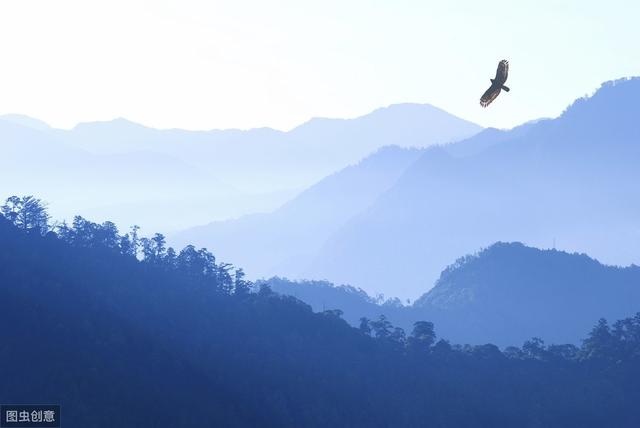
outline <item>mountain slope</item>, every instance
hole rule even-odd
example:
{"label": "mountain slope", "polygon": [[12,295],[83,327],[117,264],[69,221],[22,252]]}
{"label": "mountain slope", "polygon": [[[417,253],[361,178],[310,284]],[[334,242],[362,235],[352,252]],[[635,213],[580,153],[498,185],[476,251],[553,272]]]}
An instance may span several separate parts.
{"label": "mountain slope", "polygon": [[[442,421],[441,427],[532,426],[568,426],[568,420],[582,427],[627,426],[626,420],[638,420],[637,355],[640,340],[616,340],[611,344],[596,341],[579,352],[588,358],[579,360],[576,347],[561,355],[552,349],[514,350],[504,355],[496,346],[453,347],[443,340],[433,347],[395,336],[376,338],[350,327],[334,312],[316,314],[298,300],[279,296],[263,288],[259,293],[225,293],[214,276],[183,259],[179,265],[157,259],[141,261],[123,253],[117,243],[107,243],[82,228],[74,231],[77,247],[51,233],[43,237],[34,230],[22,232],[0,217],[0,322],[7,327],[0,348],[0,396],[6,402],[32,402],[61,403],[67,427],[109,426],[200,427],[206,425],[232,427],[420,426],[427,420]],[[618,345],[629,346],[629,351],[619,354]],[[632,319],[626,322],[637,330],[640,324]]]}
{"label": "mountain slope", "polygon": [[346,168],[321,180],[272,213],[250,215],[239,219],[213,223],[204,226],[193,228],[171,237],[171,242],[179,246],[191,243],[213,249],[225,260],[233,260],[247,270],[248,274],[255,277],[277,275],[295,276],[301,267],[307,264],[329,236],[349,219],[366,208],[383,192],[390,187],[408,166],[420,156],[421,150],[386,146],[357,164]]}
{"label": "mountain slope", "polygon": [[497,243],[476,254],[461,258],[442,272],[435,286],[409,306],[401,306],[399,302],[374,300],[363,291],[349,287],[334,287],[324,282],[291,282],[277,277],[267,281],[274,291],[294,296],[311,305],[315,310],[338,309],[344,311],[344,319],[358,327],[361,317],[375,319],[384,314],[392,323],[409,331],[415,321],[426,320],[433,321],[439,334],[456,342],[473,344],[492,343],[502,346],[518,345],[533,337],[540,337],[551,343],[579,343],[585,330],[598,318],[613,320],[633,315],[640,307],[640,268],[636,266],[622,268],[603,265],[583,254],[572,254],[555,250],[541,250],[518,243]]}
{"label": "mountain slope", "polygon": [[[357,216],[333,235],[304,274],[308,277],[323,278],[364,288],[370,292],[402,297],[413,297],[431,286],[442,268],[460,254],[471,253],[496,241],[520,241],[539,247],[548,247],[557,239],[559,247],[572,251],[586,252],[610,264],[629,264],[637,261],[640,253],[640,168],[640,127],[636,119],[640,111],[640,78],[606,84],[590,98],[578,100],[557,119],[540,121],[500,135],[501,141],[475,154],[454,157],[444,148],[429,149],[365,212]],[[473,145],[473,140],[486,138],[485,132],[464,143]]]}
{"label": "mountain slope", "polygon": [[640,268],[636,266],[624,268],[603,265],[583,254],[571,254],[554,250],[540,250],[517,243],[498,243],[474,256],[468,256],[459,260],[444,271],[432,289],[414,302],[413,309],[423,317],[427,316],[440,326],[442,333],[461,341],[484,340],[506,345],[521,343],[529,337],[543,337],[550,343],[578,343],[582,331],[592,323],[594,318],[616,319],[634,314],[640,306]]}

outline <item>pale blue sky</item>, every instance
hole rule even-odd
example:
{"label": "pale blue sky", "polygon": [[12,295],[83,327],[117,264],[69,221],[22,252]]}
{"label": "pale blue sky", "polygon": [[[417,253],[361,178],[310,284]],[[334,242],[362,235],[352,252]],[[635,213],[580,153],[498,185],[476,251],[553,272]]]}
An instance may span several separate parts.
{"label": "pale blue sky", "polygon": [[[602,81],[640,74],[640,24],[640,1],[467,1],[359,0],[207,1],[203,0],[153,1],[21,0],[0,2],[0,113],[25,113],[60,127],[70,127],[80,121],[103,120],[121,116],[155,127],[181,127],[195,129],[268,126],[286,130],[314,116],[354,117],[394,102],[427,102],[485,126],[509,127],[539,117],[557,115],[575,98],[594,91]],[[485,111],[477,103],[502,57],[511,61],[510,94],[504,94]]]}

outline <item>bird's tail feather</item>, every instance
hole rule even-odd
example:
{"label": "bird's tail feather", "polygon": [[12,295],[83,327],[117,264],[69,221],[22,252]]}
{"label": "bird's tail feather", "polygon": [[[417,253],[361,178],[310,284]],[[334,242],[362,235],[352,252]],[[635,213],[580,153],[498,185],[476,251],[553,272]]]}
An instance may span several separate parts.
{"label": "bird's tail feather", "polygon": [[502,85],[501,89],[507,91],[505,92],[509,92],[510,90],[510,88],[504,85]]}

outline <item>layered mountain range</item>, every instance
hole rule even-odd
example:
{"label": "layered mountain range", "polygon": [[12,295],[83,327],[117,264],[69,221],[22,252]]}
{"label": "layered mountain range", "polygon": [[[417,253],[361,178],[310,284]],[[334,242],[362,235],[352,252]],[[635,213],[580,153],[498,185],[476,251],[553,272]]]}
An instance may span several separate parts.
{"label": "layered mountain range", "polygon": [[[183,235],[226,256],[226,250],[254,276],[282,275],[297,278],[324,279],[363,288],[371,294],[415,298],[431,288],[442,269],[462,254],[472,253],[497,241],[517,241],[541,248],[557,247],[572,252],[585,252],[608,264],[627,265],[640,260],[640,140],[637,118],[640,113],[640,78],[605,83],[593,96],[577,100],[558,118],[535,121],[510,130],[488,129],[471,138],[455,143],[426,149],[413,160],[411,154],[404,155],[410,162],[393,163],[401,149],[381,151],[360,166],[333,175],[331,189],[306,206],[304,216],[284,208],[257,220],[243,220],[212,224]],[[278,238],[277,245],[270,247],[258,239],[255,248],[240,249],[228,243],[231,238],[248,244],[256,232]],[[368,165],[381,165],[380,171],[389,171],[389,164],[396,165],[380,184],[367,179],[372,173]],[[313,213],[337,212],[333,218],[341,217],[329,229],[320,227],[322,216]],[[313,251],[299,241],[309,240],[299,233],[299,239],[291,239],[290,233],[305,229],[314,241]],[[342,208],[345,200],[359,200],[361,194],[369,195],[360,205]],[[294,206],[310,198],[306,192],[287,206]],[[360,185],[353,186],[353,176],[361,173]],[[293,267],[283,260],[302,260]],[[284,256],[272,258],[272,251]],[[325,180],[315,187],[325,188]]]}
{"label": "layered mountain range", "polygon": [[354,119],[313,119],[288,132],[269,129],[191,131],[176,129],[153,129],[122,119],[103,122],[83,123],[70,130],[55,129],[38,120],[18,115],[0,116],[0,198],[13,194],[33,194],[51,203],[50,210],[57,219],[79,214],[98,220],[113,220],[122,228],[137,223],[147,231],[171,232],[212,221],[238,217],[244,214],[272,211],[301,191],[325,177],[362,159],[383,146],[394,144],[406,147],[423,147],[468,137],[480,131],[480,127],[427,104],[402,104],[386,107]]}
{"label": "layered mountain range", "polygon": [[612,320],[633,315],[640,310],[640,268],[636,265],[623,268],[605,265],[583,254],[572,254],[556,250],[544,250],[528,247],[520,243],[497,243],[477,253],[460,258],[441,273],[434,287],[409,305],[394,299],[373,298],[363,290],[348,286],[335,286],[331,283],[314,281],[295,282],[275,277],[265,282],[275,291],[296,297],[311,305],[317,311],[340,309],[345,319],[355,326],[359,326],[362,316],[374,320],[383,315],[394,324],[410,331],[416,321],[429,320],[436,325],[438,334],[459,343],[494,343],[500,346],[520,345],[533,337],[540,337],[551,343],[579,343],[584,333],[597,318]]}

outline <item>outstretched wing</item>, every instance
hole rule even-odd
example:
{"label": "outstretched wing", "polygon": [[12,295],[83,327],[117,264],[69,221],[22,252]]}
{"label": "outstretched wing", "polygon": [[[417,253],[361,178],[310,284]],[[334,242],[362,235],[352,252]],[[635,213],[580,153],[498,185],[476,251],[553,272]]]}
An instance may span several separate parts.
{"label": "outstretched wing", "polygon": [[480,100],[480,104],[482,107],[486,107],[498,96],[501,91],[501,87],[497,85],[492,85],[482,96]]}
{"label": "outstretched wing", "polygon": [[501,60],[498,66],[495,79],[496,83],[501,85],[499,86],[501,86],[505,83],[508,77],[509,63],[507,60]]}

